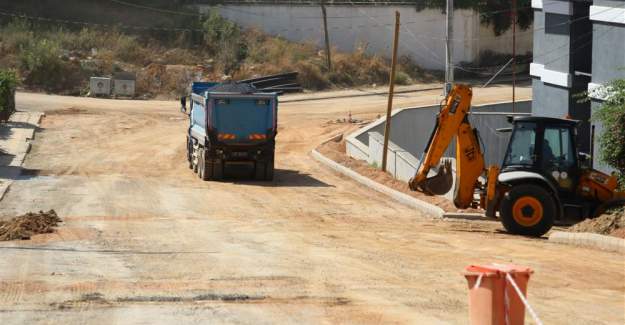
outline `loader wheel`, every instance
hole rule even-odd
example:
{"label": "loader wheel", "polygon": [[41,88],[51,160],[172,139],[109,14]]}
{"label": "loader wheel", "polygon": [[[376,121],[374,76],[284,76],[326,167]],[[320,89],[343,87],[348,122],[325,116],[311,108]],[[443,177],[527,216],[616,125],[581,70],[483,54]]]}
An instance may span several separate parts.
{"label": "loader wheel", "polygon": [[618,198],[620,199],[615,199],[599,204],[594,210],[591,214],[591,218],[595,218],[599,217],[603,214],[610,210],[625,206],[625,199],[622,199]]}
{"label": "loader wheel", "polygon": [[550,193],[541,186],[531,184],[515,185],[510,191],[505,194],[502,200],[500,208],[500,214],[503,225],[508,232],[519,235],[540,237],[549,231],[553,225],[555,214],[556,216],[556,205],[554,199]]}

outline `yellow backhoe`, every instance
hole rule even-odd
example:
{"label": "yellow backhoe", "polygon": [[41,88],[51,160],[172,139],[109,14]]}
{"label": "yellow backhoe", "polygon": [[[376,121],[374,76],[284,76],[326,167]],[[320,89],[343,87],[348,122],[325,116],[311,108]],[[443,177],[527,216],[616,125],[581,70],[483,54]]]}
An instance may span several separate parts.
{"label": "yellow backhoe", "polygon": [[[453,185],[451,160],[440,161],[443,155],[455,135],[456,139],[456,182],[454,196],[454,205],[461,209],[472,207],[484,209],[487,217],[499,217],[508,232],[528,236],[542,236],[551,228],[555,221],[573,218],[579,219],[597,216],[609,207],[625,203],[625,192],[616,192],[617,181],[615,176],[606,174],[590,168],[587,154],[578,153],[575,140],[578,120],[525,116],[511,119],[512,128],[504,131],[512,132],[501,167],[493,166],[486,168],[477,130],[471,126],[468,117],[471,106],[472,90],[470,86],[459,84],[454,86],[448,95],[437,117],[436,124],[425,149],[421,163],[415,175],[409,182],[409,188],[431,195],[441,195],[447,193]],[[438,171],[434,176],[428,177],[431,169],[438,166]]]}

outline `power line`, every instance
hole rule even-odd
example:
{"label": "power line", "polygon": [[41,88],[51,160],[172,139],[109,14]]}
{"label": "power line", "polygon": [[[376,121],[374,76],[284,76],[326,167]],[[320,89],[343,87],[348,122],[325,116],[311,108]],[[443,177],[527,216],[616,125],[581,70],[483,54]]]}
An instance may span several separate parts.
{"label": "power line", "polygon": [[153,11],[163,13],[180,15],[189,16],[200,17],[203,15],[196,13],[187,12],[172,10],[157,8],[141,5],[119,0],[108,0],[111,2],[126,6]]}

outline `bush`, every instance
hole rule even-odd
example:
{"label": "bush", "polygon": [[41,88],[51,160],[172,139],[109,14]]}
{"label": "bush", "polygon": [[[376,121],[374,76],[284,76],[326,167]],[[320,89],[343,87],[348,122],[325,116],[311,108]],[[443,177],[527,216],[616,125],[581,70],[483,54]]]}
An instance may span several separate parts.
{"label": "bush", "polygon": [[9,115],[15,110],[14,95],[15,88],[17,85],[17,79],[15,73],[12,71],[4,71],[0,70],[0,119],[4,120],[8,119]]}
{"label": "bush", "polygon": [[230,74],[238,68],[247,55],[247,46],[242,35],[242,32],[236,24],[220,16],[216,10],[211,10],[207,19],[203,22],[204,38],[206,46],[210,52],[216,56],[223,69],[225,74]]}
{"label": "bush", "polygon": [[66,62],[61,59],[61,51],[58,43],[51,40],[44,39],[42,40],[34,40],[24,47],[19,54],[19,68],[24,77],[24,84],[32,87],[55,92],[67,90],[72,91],[80,84],[82,78],[80,66],[70,62]]}
{"label": "bush", "polygon": [[0,30],[0,53],[16,53],[29,44],[34,38],[34,34],[30,29],[32,27],[27,20],[15,19],[9,23]]}
{"label": "bush", "polygon": [[616,169],[621,189],[625,189],[625,93],[625,79],[617,79],[603,86],[599,91],[608,94],[607,98],[602,104],[593,119],[600,121],[604,129],[599,138],[599,142],[600,158],[610,166]]}
{"label": "bush", "polygon": [[138,64],[141,65],[145,65],[149,63],[149,59],[152,54],[143,46],[139,42],[135,37],[119,33],[116,34],[111,41],[114,45],[114,49],[115,57],[120,60],[125,62]]}
{"label": "bush", "polygon": [[325,89],[329,87],[330,83],[328,79],[324,74],[320,66],[312,63],[305,62],[301,62],[295,66],[295,70],[299,72],[298,77],[298,81],[305,89],[320,90]]}

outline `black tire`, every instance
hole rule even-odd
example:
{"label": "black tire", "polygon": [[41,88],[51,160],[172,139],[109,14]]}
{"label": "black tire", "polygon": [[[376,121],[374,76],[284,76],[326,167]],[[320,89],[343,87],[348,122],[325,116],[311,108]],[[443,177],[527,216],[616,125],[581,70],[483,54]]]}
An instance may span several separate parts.
{"label": "black tire", "polygon": [[272,181],[274,177],[274,162],[273,157],[270,161],[265,164],[265,180],[270,181]]}
{"label": "black tire", "polygon": [[502,199],[499,212],[501,217],[502,224],[508,232],[519,235],[540,237],[549,231],[553,225],[556,214],[557,213],[555,200],[549,191],[539,185],[529,184],[514,185],[511,190],[505,194]]}
{"label": "black tire", "polygon": [[617,199],[614,199],[597,205],[593,211],[592,212],[590,217],[592,218],[596,218],[600,216],[610,210],[625,206],[625,199],[619,199],[621,198]]}
{"label": "black tire", "polygon": [[196,164],[195,165],[194,160],[192,157],[191,166],[192,164],[192,169],[194,173],[198,173],[198,170],[199,160],[198,158],[198,163]]}
{"label": "black tire", "polygon": [[200,149],[199,160],[198,158],[199,164],[199,170],[198,175],[200,179],[204,181],[208,180],[207,175],[206,169],[205,154],[204,149]]}
{"label": "black tire", "polygon": [[211,164],[210,163],[212,172],[211,179],[213,180],[221,180],[223,179],[224,169],[224,162],[221,160],[214,160]]}
{"label": "black tire", "polygon": [[255,162],[254,175],[254,179],[260,181],[265,180],[266,166],[265,162],[257,161]]}
{"label": "black tire", "polygon": [[187,138],[186,147],[187,155],[188,165],[190,169],[193,169],[192,156],[192,148],[191,143],[188,137]]}

